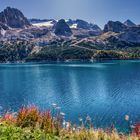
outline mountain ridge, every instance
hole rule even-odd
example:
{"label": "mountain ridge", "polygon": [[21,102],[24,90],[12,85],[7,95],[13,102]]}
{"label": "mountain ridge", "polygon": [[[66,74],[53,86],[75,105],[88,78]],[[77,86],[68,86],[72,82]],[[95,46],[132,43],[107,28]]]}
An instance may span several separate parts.
{"label": "mountain ridge", "polygon": [[[21,11],[15,8],[8,7],[0,13],[0,62],[15,61],[30,61],[57,60],[78,59],[82,60],[99,59],[131,59],[140,58],[140,26],[136,25],[129,20],[123,23],[119,21],[110,21],[105,25],[103,31],[98,25],[79,19],[75,20],[69,19],[70,20],[61,19],[57,21],[53,19],[27,19]],[[5,16],[5,18],[2,17]]]}
{"label": "mountain ridge", "polygon": [[8,25],[9,27],[14,28],[21,28],[25,27],[30,26],[30,24],[27,19],[20,10],[19,10],[15,8],[8,7],[1,12],[0,13],[0,22]]}

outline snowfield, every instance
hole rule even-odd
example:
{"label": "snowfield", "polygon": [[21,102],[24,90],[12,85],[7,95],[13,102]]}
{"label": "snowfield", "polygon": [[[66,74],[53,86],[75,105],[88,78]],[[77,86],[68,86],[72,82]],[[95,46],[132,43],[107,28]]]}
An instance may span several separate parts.
{"label": "snowfield", "polygon": [[50,21],[46,22],[35,23],[31,24],[34,26],[41,27],[41,26],[52,27],[54,24],[53,25],[52,21]]}

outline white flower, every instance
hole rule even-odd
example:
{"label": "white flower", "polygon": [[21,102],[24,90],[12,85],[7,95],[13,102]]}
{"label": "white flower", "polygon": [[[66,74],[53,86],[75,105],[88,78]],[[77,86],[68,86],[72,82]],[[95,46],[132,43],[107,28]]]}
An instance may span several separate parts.
{"label": "white flower", "polygon": [[66,125],[66,121],[64,119],[63,123],[63,127],[67,126]]}
{"label": "white flower", "polygon": [[91,120],[90,116],[87,116],[86,119],[87,121],[91,121]]}
{"label": "white flower", "polygon": [[68,122],[66,122],[66,128],[69,129],[70,127],[70,123]]}
{"label": "white flower", "polygon": [[83,119],[81,118],[79,118],[79,121],[83,121]]}
{"label": "white flower", "polygon": [[125,120],[128,121],[129,121],[129,116],[127,115],[125,115]]}
{"label": "white flower", "polygon": [[13,116],[15,117],[19,114],[16,112],[12,113]]}
{"label": "white flower", "polygon": [[61,112],[60,111],[60,115],[65,116],[65,113]]}
{"label": "white flower", "polygon": [[57,105],[57,104],[53,103],[52,105],[55,109]]}
{"label": "white flower", "polygon": [[77,129],[73,127],[73,131],[75,131]]}
{"label": "white flower", "polygon": [[60,110],[62,108],[60,107],[56,107],[57,110]]}

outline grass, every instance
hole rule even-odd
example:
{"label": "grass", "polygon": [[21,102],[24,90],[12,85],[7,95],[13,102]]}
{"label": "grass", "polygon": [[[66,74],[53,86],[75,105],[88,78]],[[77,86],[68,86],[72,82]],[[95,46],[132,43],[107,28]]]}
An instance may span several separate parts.
{"label": "grass", "polygon": [[[59,107],[58,107],[54,104],[52,110],[43,112],[38,109],[38,108],[34,106],[30,107],[23,107],[16,113],[7,113],[1,117],[0,122],[0,140],[140,140],[140,124],[138,123],[134,126],[134,130],[129,134],[126,135],[122,133],[117,132],[117,130],[113,127],[105,130],[103,129],[94,129],[92,126],[91,118],[89,116],[85,119],[87,120],[86,124],[86,128],[82,122],[82,119],[78,119],[81,123],[81,125],[79,126],[72,125],[70,122],[66,122],[64,119],[65,113],[61,112]],[[125,116],[126,120],[128,121],[129,117]]]}

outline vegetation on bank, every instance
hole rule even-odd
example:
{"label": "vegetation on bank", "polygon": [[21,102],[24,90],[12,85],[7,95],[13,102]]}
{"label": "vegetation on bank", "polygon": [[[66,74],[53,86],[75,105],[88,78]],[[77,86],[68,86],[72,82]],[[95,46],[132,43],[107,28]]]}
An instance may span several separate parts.
{"label": "vegetation on bank", "polygon": [[128,50],[119,49],[117,50],[101,50],[89,49],[82,47],[69,47],[64,48],[62,47],[58,47],[54,48],[44,47],[40,52],[36,54],[32,54],[28,56],[25,60],[26,61],[34,61],[51,60],[55,61],[60,60],[61,61],[70,60],[102,60],[106,59],[111,60],[115,59],[120,60],[137,59],[139,59],[140,57],[140,48],[137,48],[137,50],[133,49],[129,48]]}
{"label": "vegetation on bank", "polygon": [[[7,113],[1,117],[0,122],[0,140],[139,140],[140,138],[140,125],[138,122],[134,127],[134,129],[130,134],[126,135],[122,133],[117,132],[117,130],[113,127],[109,128],[105,130],[101,129],[95,129],[92,124],[92,120],[88,115],[84,124],[82,118],[78,118],[81,124],[79,126],[73,125],[69,122],[66,122],[64,118],[65,114],[61,112],[60,108],[55,105],[57,104],[53,104],[52,109],[49,111],[40,112],[38,108],[34,106],[30,107],[23,107],[16,113]],[[126,120],[128,121],[128,116],[126,116]]]}
{"label": "vegetation on bank", "polygon": [[115,48],[109,47],[105,47],[93,44],[94,43],[89,42],[85,44],[81,43],[72,46],[70,41],[64,42],[65,41],[52,42],[49,44],[45,46],[39,46],[35,48],[35,44],[33,42],[17,40],[16,41],[2,42],[0,42],[0,63],[11,62],[22,61],[26,62],[39,61],[54,61],[61,60],[59,61],[72,60],[89,60],[94,59],[92,60],[112,59],[136,59],[140,59],[140,47],[130,46],[132,47],[119,47]]}

